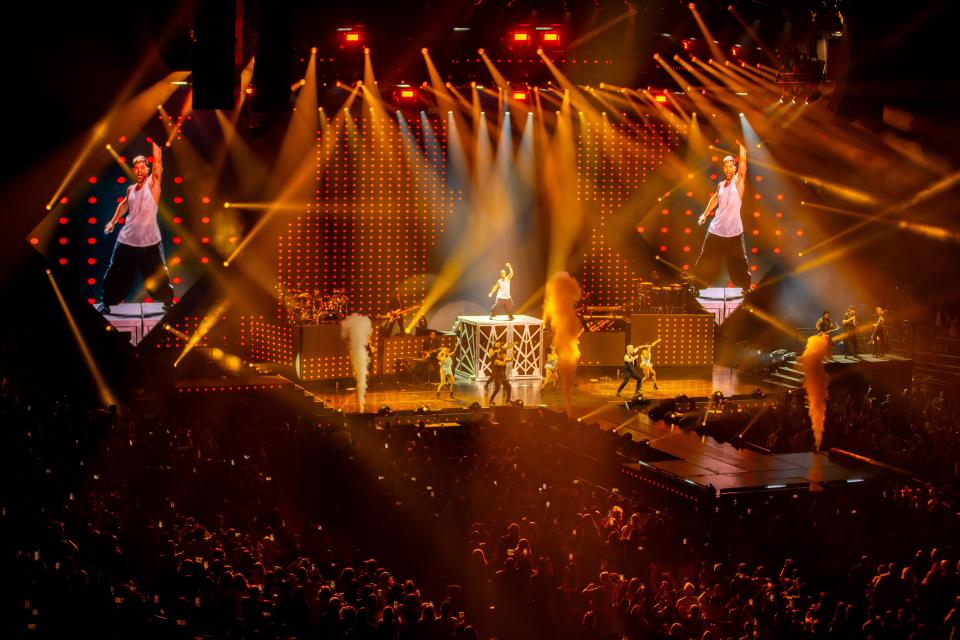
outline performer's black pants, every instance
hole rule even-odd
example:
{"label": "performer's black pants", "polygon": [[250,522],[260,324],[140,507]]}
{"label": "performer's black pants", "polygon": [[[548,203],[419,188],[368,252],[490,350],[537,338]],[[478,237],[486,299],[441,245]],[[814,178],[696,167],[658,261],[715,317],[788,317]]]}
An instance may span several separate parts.
{"label": "performer's black pants", "polygon": [[499,297],[491,310],[490,315],[491,318],[498,314],[498,309],[503,308],[505,314],[511,318],[513,317],[514,307],[512,298],[502,299]]}
{"label": "performer's black pants", "polygon": [[858,354],[858,340],[856,335],[852,332],[844,338],[844,354],[847,356],[854,356]]}
{"label": "performer's black pants", "polygon": [[871,337],[873,355],[878,356],[885,354],[887,349],[885,329],[876,330],[875,329]]}
{"label": "performer's black pants", "polygon": [[634,364],[624,364],[623,369],[623,380],[616,393],[619,394],[632,378],[636,380],[635,395],[639,394],[642,380],[637,371]]}
{"label": "performer's black pants", "polygon": [[490,402],[492,403],[502,387],[504,389],[505,401],[508,404],[511,400],[512,390],[509,382],[505,376],[505,372],[501,373],[497,373],[492,377],[493,387],[493,391],[490,397]]}
{"label": "performer's black pants", "polygon": [[145,247],[132,246],[117,242],[114,247],[110,264],[104,276],[102,302],[107,305],[114,305],[122,302],[129,292],[137,273],[139,273],[150,296],[168,306],[173,303],[174,289],[170,281],[161,243]]}
{"label": "performer's black pants", "polygon": [[694,267],[694,275],[698,286],[708,287],[713,285],[722,268],[721,262],[725,261],[730,280],[737,286],[746,289],[750,287],[751,281],[745,248],[745,243],[743,234],[731,237],[718,236],[708,232],[705,237],[701,252]]}

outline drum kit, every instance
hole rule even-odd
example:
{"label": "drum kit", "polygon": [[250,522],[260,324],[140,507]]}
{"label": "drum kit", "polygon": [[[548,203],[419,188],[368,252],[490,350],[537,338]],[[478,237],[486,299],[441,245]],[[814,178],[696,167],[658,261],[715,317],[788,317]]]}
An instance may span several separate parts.
{"label": "drum kit", "polygon": [[349,299],[344,289],[334,289],[331,295],[321,295],[318,289],[312,292],[293,289],[285,289],[281,295],[282,304],[288,323],[294,325],[336,324],[347,316],[349,304]]}
{"label": "drum kit", "polygon": [[684,313],[687,306],[687,299],[691,288],[686,284],[655,284],[649,281],[638,279],[635,282],[635,295],[633,299],[633,313]]}

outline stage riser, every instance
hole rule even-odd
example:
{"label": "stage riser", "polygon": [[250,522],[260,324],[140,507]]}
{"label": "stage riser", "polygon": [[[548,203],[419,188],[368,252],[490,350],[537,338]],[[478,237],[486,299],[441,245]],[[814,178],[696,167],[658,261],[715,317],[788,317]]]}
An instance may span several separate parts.
{"label": "stage riser", "polygon": [[579,366],[603,366],[622,367],[626,344],[626,332],[618,332],[611,332],[583,333],[580,338],[580,348],[581,356]]}
{"label": "stage riser", "polygon": [[830,378],[830,386],[831,390],[845,389],[857,394],[865,392],[868,386],[873,388],[872,394],[882,393],[899,394],[905,389],[910,388],[912,384],[914,364],[913,360],[903,359],[893,359],[880,361],[848,363],[830,362],[826,363],[826,370]]}
{"label": "stage riser", "polygon": [[354,377],[347,344],[341,337],[339,324],[303,326],[294,327],[294,351],[297,355],[295,365],[299,379],[303,381],[333,379]]}
{"label": "stage riser", "polygon": [[633,314],[631,318],[630,341],[633,345],[648,344],[660,337],[661,341],[653,351],[653,361],[655,365],[666,366],[708,366],[714,364],[715,324],[713,315],[701,314]]}
{"label": "stage riser", "polygon": [[541,379],[544,353],[543,324],[541,320],[527,316],[517,316],[513,322],[491,321],[481,316],[461,316],[458,324],[457,335],[457,349],[454,362],[454,372],[458,377],[482,382],[490,378],[490,364],[486,356],[487,352],[497,341],[518,343],[513,350],[513,360],[507,368],[507,377],[511,380],[526,380]]}

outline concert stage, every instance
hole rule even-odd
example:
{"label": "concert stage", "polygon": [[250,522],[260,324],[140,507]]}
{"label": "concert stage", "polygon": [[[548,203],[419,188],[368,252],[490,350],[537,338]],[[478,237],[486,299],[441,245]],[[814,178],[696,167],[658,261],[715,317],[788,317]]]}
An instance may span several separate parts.
{"label": "concert stage", "polygon": [[[728,397],[750,398],[742,402],[764,402],[752,396],[759,389],[766,399],[784,390],[764,383],[751,374],[718,365],[708,368],[661,369],[658,391],[645,387],[644,398],[651,401],[640,412],[627,409],[624,398],[614,397],[620,378],[609,375],[615,369],[577,378],[571,408],[571,416],[622,436],[629,435],[633,443],[650,443],[641,447],[642,454],[610,466],[605,476],[615,482],[633,482],[664,494],[695,500],[711,500],[744,493],[783,490],[821,490],[895,476],[895,470],[851,457],[813,453],[768,454],[748,448],[739,448],[693,431],[656,420],[644,413],[660,401],[670,402],[682,393],[692,399],[709,397],[716,390]],[[435,383],[418,383],[405,380],[369,384],[364,407],[359,405],[355,388],[341,383],[312,382],[302,385],[264,369],[254,368],[255,375],[235,379],[221,378],[182,380],[176,384],[181,397],[249,391],[286,393],[299,404],[304,415],[329,416],[333,412],[347,420],[375,420],[378,413],[390,412],[392,424],[449,427],[461,422],[493,415],[504,407],[489,408],[481,383],[459,380],[452,400],[444,390],[437,398]],[[540,407],[562,413],[565,399],[556,391],[539,392],[539,380],[513,381],[513,397],[528,409]],[[699,410],[705,409],[703,401],[696,403]]]}

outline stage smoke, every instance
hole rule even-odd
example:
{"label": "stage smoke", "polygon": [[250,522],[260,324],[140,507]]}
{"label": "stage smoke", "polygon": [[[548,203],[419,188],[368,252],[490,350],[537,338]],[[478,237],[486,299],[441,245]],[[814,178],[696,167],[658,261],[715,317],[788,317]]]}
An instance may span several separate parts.
{"label": "stage smoke", "polygon": [[547,284],[545,293],[544,310],[544,322],[549,323],[553,330],[552,344],[557,350],[559,361],[558,369],[565,407],[569,414],[571,407],[571,400],[577,365],[580,357],[579,338],[581,331],[581,324],[575,312],[575,305],[581,298],[581,288],[576,280],[565,271],[556,273]]}
{"label": "stage smoke", "polygon": [[808,338],[805,350],[799,359],[804,372],[804,385],[807,393],[808,409],[812,424],[813,433],[815,441],[815,450],[820,451],[822,441],[828,392],[828,377],[824,364],[824,360],[830,349],[830,342],[828,336],[818,334]]}
{"label": "stage smoke", "polygon": [[372,324],[369,317],[355,313],[350,315],[341,322],[341,337],[347,340],[352,364],[357,385],[358,399],[360,411],[364,410],[367,381],[367,375],[369,364],[369,355],[366,347],[372,332]]}

